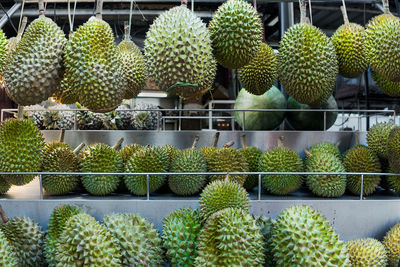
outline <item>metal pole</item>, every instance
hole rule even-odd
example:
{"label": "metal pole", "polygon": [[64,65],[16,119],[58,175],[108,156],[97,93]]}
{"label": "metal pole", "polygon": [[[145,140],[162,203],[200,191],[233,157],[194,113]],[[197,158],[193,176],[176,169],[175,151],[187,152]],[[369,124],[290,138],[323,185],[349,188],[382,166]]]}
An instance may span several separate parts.
{"label": "metal pole", "polygon": [[42,174],[39,175],[40,183],[40,199],[43,200],[43,185],[42,178]]}
{"label": "metal pole", "polygon": [[293,3],[282,2],[279,4],[280,20],[280,33],[281,37],[282,37],[286,30],[294,24],[294,14]]}
{"label": "metal pole", "polygon": [[323,130],[326,131],[327,122],[326,121],[327,118],[326,111],[324,111],[324,126]]}
{"label": "metal pole", "polygon": [[160,131],[160,112],[157,112],[157,130]]}
{"label": "metal pole", "polygon": [[150,180],[149,175],[148,173],[146,176],[146,181],[147,193],[146,191],[147,196],[147,200],[150,200],[149,185],[149,178]]}
{"label": "metal pole", "polygon": [[77,112],[78,111],[74,110],[74,130],[77,130]]}
{"label": "metal pole", "polygon": [[243,111],[242,119],[243,117],[242,121],[243,121],[242,131],[245,131],[245,111]]}
{"label": "metal pole", "polygon": [[0,20],[0,28],[3,28],[4,26],[8,21],[11,16],[21,7],[21,3],[15,3],[7,12],[7,13],[3,15],[3,16]]}
{"label": "metal pole", "polygon": [[259,174],[258,177],[258,200],[261,200],[261,174]]}
{"label": "metal pole", "polygon": [[208,105],[208,108],[209,112],[208,110],[209,122],[209,130],[212,130],[212,107],[211,100]]}
{"label": "metal pole", "polygon": [[361,175],[361,180],[360,195],[360,200],[363,200],[363,187],[364,179],[364,175]]}
{"label": "metal pole", "polygon": [[[366,109],[368,110],[370,106],[369,103],[369,83],[368,76],[368,72],[367,70],[364,74],[365,84],[365,91]],[[366,131],[368,131],[370,127],[370,115],[369,117],[368,113],[365,113],[367,117],[366,118]]]}

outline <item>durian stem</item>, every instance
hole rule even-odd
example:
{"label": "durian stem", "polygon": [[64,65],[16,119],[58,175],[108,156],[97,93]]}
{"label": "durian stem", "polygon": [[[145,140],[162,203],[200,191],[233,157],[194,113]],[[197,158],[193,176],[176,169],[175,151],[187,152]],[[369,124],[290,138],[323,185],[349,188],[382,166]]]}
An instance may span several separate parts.
{"label": "durian stem", "polygon": [[386,14],[390,14],[389,1],[387,0],[382,0],[383,4],[384,12]]}
{"label": "durian stem", "polygon": [[299,0],[300,10],[300,23],[308,24],[309,21],[307,17],[306,5],[306,1],[304,0]]}
{"label": "durian stem", "polygon": [[18,119],[22,119],[23,118],[24,106],[20,105],[18,105],[18,110],[17,117]]}
{"label": "durian stem", "polygon": [[130,38],[130,26],[128,21],[125,21],[124,24],[124,28],[125,40],[129,40]]}
{"label": "durian stem", "polygon": [[[348,16],[347,13],[346,6],[344,5],[340,7],[343,17],[345,25],[346,24],[350,23],[349,22]],[[344,0],[343,1],[344,3]]]}
{"label": "durian stem", "polygon": [[64,141],[65,135],[65,129],[61,129],[59,137],[59,140],[57,140],[61,143],[65,142]]}
{"label": "durian stem", "polygon": [[229,182],[229,174],[226,174],[226,178],[225,176],[224,182]]}
{"label": "durian stem", "polygon": [[7,223],[9,220],[5,213],[5,212],[0,204],[0,215],[2,219],[3,223]]}
{"label": "durian stem", "polygon": [[284,137],[282,136],[280,136],[277,141],[277,146],[279,147],[283,147],[284,145],[283,146]]}
{"label": "durian stem", "polygon": [[181,0],[181,4],[187,6],[187,2],[188,4],[187,0]]}
{"label": "durian stem", "polygon": [[247,135],[243,134],[241,136],[241,140],[242,146],[243,148],[247,148],[247,145],[245,137]]}
{"label": "durian stem", "polygon": [[223,145],[223,148],[227,148],[231,147],[236,143],[233,141],[231,141]]}
{"label": "durian stem", "polygon": [[311,157],[312,155],[309,151],[305,149],[304,152],[307,156]]}
{"label": "durian stem", "polygon": [[19,29],[18,30],[18,36],[22,36],[26,27],[27,23],[27,17],[23,17],[21,25]]}
{"label": "durian stem", "polygon": [[257,11],[257,4],[256,0],[253,0],[253,5],[255,10]]}
{"label": "durian stem", "polygon": [[103,2],[103,1],[104,0],[97,0],[96,11],[96,18],[98,19],[102,19]]}
{"label": "durian stem", "polygon": [[123,142],[124,142],[124,138],[123,138],[119,139],[119,140],[112,148],[116,150],[119,150],[120,149]]}
{"label": "durian stem", "polygon": [[216,132],[213,139],[212,147],[217,147],[217,144],[219,139],[220,133],[218,132]]}
{"label": "durian stem", "polygon": [[192,146],[193,149],[196,148],[199,140],[199,137],[200,136],[196,135],[193,143]]}
{"label": "durian stem", "polygon": [[39,17],[44,17],[45,15],[44,0],[40,0],[38,1],[39,11]]}
{"label": "durian stem", "polygon": [[336,147],[339,147],[340,146],[342,142],[340,140],[336,143]]}
{"label": "durian stem", "polygon": [[73,151],[74,154],[77,155],[79,154],[82,149],[86,146],[85,143],[82,143],[76,147]]}

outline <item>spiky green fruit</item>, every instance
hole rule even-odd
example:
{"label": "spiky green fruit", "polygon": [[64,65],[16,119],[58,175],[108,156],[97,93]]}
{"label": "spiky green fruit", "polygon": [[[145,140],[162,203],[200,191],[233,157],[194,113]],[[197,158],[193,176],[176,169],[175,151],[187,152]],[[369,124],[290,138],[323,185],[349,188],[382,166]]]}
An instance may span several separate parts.
{"label": "spiky green fruit", "polygon": [[389,137],[387,143],[387,153],[389,161],[391,167],[396,170],[400,170],[400,127],[396,125],[390,132]]}
{"label": "spiky green fruit", "polygon": [[246,65],[238,70],[239,80],[241,84],[246,90],[252,94],[257,95],[262,95],[273,86],[277,78],[277,68],[278,66],[276,56],[274,51],[271,47],[264,43],[261,43],[257,53],[255,57]]}
{"label": "spiky green fruit", "polygon": [[354,23],[346,23],[338,28],[334,34],[331,39],[333,43],[335,48],[339,66],[339,73],[343,76],[347,78],[355,78],[359,76],[367,70],[369,64],[365,45],[365,31],[364,27],[358,24]]}
{"label": "spiky green fruit", "polygon": [[[309,189],[316,195],[322,197],[338,197],[343,195],[345,191],[346,187],[346,175],[333,175],[322,174],[318,175],[306,175],[306,183]],[[345,172],[345,168],[342,163],[340,159],[333,154],[325,152],[315,152],[309,156],[305,163],[305,171],[308,172],[328,172],[326,173],[333,172]]]}
{"label": "spiky green fruit", "polygon": [[[38,172],[42,161],[45,148],[45,144],[42,134],[34,124],[29,120],[9,119],[2,122],[0,126],[0,170],[4,172]],[[34,175],[3,175],[2,177],[9,183],[15,185],[23,185],[28,183],[33,180]]]}
{"label": "spiky green fruit", "polygon": [[210,89],[216,73],[216,64],[212,54],[211,42],[209,32],[201,19],[188,9],[184,4],[173,8],[163,13],[155,19],[146,36],[144,51],[146,63],[149,72],[149,76],[152,77],[160,89],[185,98],[190,97],[200,96]]}
{"label": "spiky green fruit", "polygon": [[[215,150],[212,154],[212,159],[209,161],[207,161],[208,165],[209,172],[248,172],[248,164],[245,157],[237,149],[233,148],[222,148]],[[229,180],[236,182],[241,185],[246,181],[247,175],[229,175]],[[220,180],[224,180],[226,177],[226,175],[210,175],[209,178],[210,181]]]}
{"label": "spiky green fruit", "polygon": [[49,220],[46,233],[46,238],[44,248],[44,252],[45,258],[49,266],[50,267],[55,267],[57,264],[56,258],[56,253],[59,240],[58,240],[68,220],[73,216],[77,214],[83,213],[83,210],[75,206],[71,205],[60,205],[55,208],[51,214]]}
{"label": "spiky green fruit", "polygon": [[360,239],[352,240],[346,243],[347,249],[352,267],[376,267],[387,266],[387,259],[388,261],[387,254],[385,248],[382,243],[375,239],[371,238],[364,238]]}
{"label": "spiky green fruit", "polygon": [[73,104],[77,102],[79,102],[79,97],[77,93],[73,90],[74,88],[69,81],[70,77],[66,74],[65,74],[62,80],[59,89],[54,92],[53,96],[54,100],[61,104]]}
{"label": "spiky green fruit", "polygon": [[0,74],[2,74],[4,70],[6,62],[8,55],[8,43],[5,35],[3,31],[1,29],[0,31]]}
{"label": "spiky green fruit", "polygon": [[276,221],[270,218],[264,217],[266,216],[253,215],[254,220],[255,219],[257,224],[260,228],[260,234],[261,234],[263,238],[264,248],[264,257],[265,261],[263,266],[266,267],[275,267],[276,265],[272,252],[273,250],[272,241],[273,229],[276,222]]}
{"label": "spiky green fruit", "polygon": [[[251,172],[258,172],[259,170],[259,163],[262,153],[262,151],[256,147],[245,147],[247,148],[243,148],[239,149],[239,151],[243,156],[245,158],[248,165],[248,171]],[[254,188],[254,187],[258,185],[258,175],[248,175],[245,182],[244,182],[243,186],[246,190],[250,190]]]}
{"label": "spiky green fruit", "polygon": [[10,242],[7,239],[4,234],[0,231],[0,257],[2,266],[13,267],[19,267],[18,262],[17,255],[14,251],[14,249]]}
{"label": "spiky green fruit", "polygon": [[259,267],[263,266],[264,261],[263,250],[264,252],[263,239],[260,233],[260,228],[257,224],[256,220],[244,210],[236,208],[228,208],[213,214],[207,221],[200,233],[198,244],[198,255],[195,262],[195,266],[230,266],[234,267],[239,266],[250,266]]}
{"label": "spiky green fruit", "polygon": [[213,153],[217,151],[217,148],[215,147],[204,147],[200,148],[200,151],[202,152],[206,159],[207,163],[208,166],[209,164],[213,159]]}
{"label": "spiky green fruit", "polygon": [[121,157],[122,161],[124,165],[125,167],[125,165],[133,154],[140,150],[144,148],[142,145],[136,144],[130,144],[126,146],[119,150],[119,153]]}
{"label": "spiky green fruit", "polygon": [[122,266],[163,266],[163,255],[161,238],[158,232],[154,227],[154,225],[140,215],[125,213],[118,214],[113,214],[105,215],[103,219],[103,224],[117,240],[116,244],[118,244],[121,250]]}
{"label": "spiky green fruit", "polygon": [[278,217],[274,226],[272,241],[274,259],[277,267],[295,266],[300,267],[325,266],[351,266],[346,248],[345,243],[340,240],[335,230],[332,226],[320,212],[308,206],[293,206],[284,210]]}
{"label": "spiky green fruit", "polygon": [[400,95],[400,82],[394,82],[386,79],[382,77],[377,73],[373,71],[371,71],[372,77],[378,87],[386,94],[393,97],[399,97]]}
{"label": "spiky green fruit", "polygon": [[5,81],[7,85],[7,93],[14,101],[20,105],[34,105],[46,100],[52,95],[60,84],[63,72],[62,63],[62,56],[64,47],[67,41],[64,33],[60,27],[49,18],[44,17],[40,17],[32,22],[27,28],[21,40],[18,44],[15,51],[13,52],[4,74]]}
{"label": "spiky green fruit", "polygon": [[172,163],[174,160],[176,156],[179,152],[180,150],[176,147],[172,145],[167,144],[159,147],[168,155],[169,163],[169,167],[171,167]]}
{"label": "spiky green fruit", "polygon": [[144,57],[142,53],[136,45],[130,40],[123,40],[118,46],[118,50],[121,60],[123,64],[124,75],[127,80],[127,90],[124,96],[125,99],[135,98],[143,88],[146,84],[148,76],[146,67]]}
{"label": "spiky green fruit", "polygon": [[400,20],[395,16],[388,14],[382,14],[371,19],[366,28],[366,41],[367,53],[371,69],[376,72],[382,77],[390,81],[400,82],[400,55],[398,52],[398,48],[397,41],[400,37]]}
{"label": "spiky green fruit", "polygon": [[8,222],[0,224],[0,229],[8,241],[12,246],[15,254],[20,266],[26,266],[39,267],[43,266],[44,262],[43,252],[44,238],[44,233],[41,226],[31,219],[23,216],[19,216],[17,217],[13,217],[8,220]]}
{"label": "spiky green fruit", "polygon": [[[370,173],[381,173],[381,165],[378,157],[372,150],[367,147],[363,145],[356,145],[349,149],[346,153],[343,159],[343,163],[347,172]],[[372,194],[377,188],[381,180],[381,177],[376,175],[363,175],[363,194],[368,195]],[[347,175],[347,188],[352,194],[359,195],[361,191],[361,175]]]}
{"label": "spiky green fruit", "polygon": [[210,32],[214,55],[218,62],[220,64],[227,68],[235,69],[240,68],[246,65],[256,56],[262,41],[262,26],[256,10],[247,2],[239,0],[229,0],[221,5],[214,15],[208,27]]}
{"label": "spiky green fruit", "polygon": [[101,225],[91,216],[84,213],[83,213],[72,216],[66,223],[64,229],[59,237],[59,242],[56,254],[57,267],[80,266],[103,266],[118,267],[122,266],[121,259],[122,254],[121,249],[118,244],[118,240],[109,232],[105,226]]}
{"label": "spiky green fruit", "polygon": [[279,79],[288,95],[292,96],[298,102],[312,106],[318,106],[327,101],[332,93],[336,80],[336,76],[338,72],[338,65],[334,46],[330,39],[320,30],[314,26],[300,23],[293,26],[286,31],[281,40],[278,56],[279,67],[278,71],[279,75]]}
{"label": "spiky green fruit", "polygon": [[368,132],[366,137],[368,146],[371,150],[375,152],[379,157],[383,159],[387,159],[388,158],[387,151],[387,147],[390,134],[391,130],[397,126],[392,122],[389,122],[387,123],[378,123],[371,127]]}
{"label": "spiky green fruit", "polygon": [[250,206],[250,200],[249,196],[247,192],[243,187],[238,184],[234,182],[217,180],[211,183],[205,187],[201,194],[200,201],[200,214],[204,221],[214,213],[221,210],[228,208],[240,208],[247,212]]}
{"label": "spiky green fruit", "polygon": [[[171,164],[170,172],[176,173],[185,172],[207,172],[207,167],[206,160],[203,154],[200,150],[194,148],[190,148],[182,151],[178,151]],[[206,175],[170,175],[168,178],[168,184],[171,191],[178,195],[186,196],[196,194],[202,189],[206,182]]]}
{"label": "spiky green fruit", "polygon": [[388,266],[391,267],[398,267],[398,266],[400,262],[400,222],[399,222],[390,229],[386,234],[383,241],[383,245],[385,246],[388,257]]}
{"label": "spiky green fruit", "polygon": [[[122,160],[118,152],[108,145],[99,143],[100,144],[94,144],[86,148],[81,154],[81,172],[118,173],[123,172],[123,167]],[[88,192],[94,195],[107,195],[113,193],[117,188],[120,182],[120,177],[115,175],[84,175],[81,180],[83,185]]]}
{"label": "spiky green fruit", "polygon": [[[390,176],[386,176],[385,179],[387,183],[387,188],[384,189],[391,189],[395,191],[395,193],[400,194],[400,176],[394,175]],[[389,167],[387,173],[400,173],[400,170],[396,170],[392,167]]]}
{"label": "spiky green fruit", "polygon": [[[162,148],[158,147],[147,147],[143,149],[138,151],[134,154],[131,157],[128,161],[125,166],[125,172],[130,173],[149,173],[153,172],[160,173],[167,172],[169,165],[169,159],[167,154]],[[128,188],[130,192],[136,195],[145,195],[147,192],[147,175],[136,175],[134,176],[125,176],[124,179],[126,187]],[[167,175],[149,175],[149,192],[151,193],[155,191],[161,187],[164,183]]]}
{"label": "spiky green fruit", "polygon": [[190,208],[185,209],[183,208],[174,211],[164,218],[163,223],[162,237],[163,241],[163,245],[166,251],[166,257],[172,266],[189,266],[187,267],[195,266],[194,262],[197,255],[197,249],[198,237],[203,224],[198,210],[194,210]]}
{"label": "spiky green fruit", "polygon": [[68,78],[68,85],[70,89],[78,95],[80,103],[91,111],[104,113],[116,109],[120,104],[126,89],[126,82],[124,74],[123,65],[118,53],[118,50],[114,42],[114,36],[110,25],[103,20],[92,17],[87,22],[79,27],[69,39],[65,49],[64,61],[65,65],[65,74]]}
{"label": "spiky green fruit", "polygon": [[[79,158],[72,150],[69,146],[63,147],[50,148],[47,146],[45,154],[41,167],[41,171],[46,172],[80,172],[80,165]],[[68,193],[75,189],[79,182],[80,178],[78,175],[43,175],[42,180],[43,188],[50,194],[56,195],[60,195]]]}
{"label": "spiky green fruit", "polygon": [[0,178],[0,194],[4,194],[8,192],[8,191],[11,187],[11,184],[6,181],[6,180],[1,177]]}
{"label": "spiky green fruit", "polygon": [[[298,153],[291,149],[286,147],[278,147],[265,152],[261,157],[259,163],[259,171],[266,172],[303,172],[304,170],[303,162],[301,158]],[[282,195],[286,195],[299,189],[302,184],[303,180],[302,175],[262,175],[262,184],[263,188],[267,190],[273,194]]]}
{"label": "spiky green fruit", "polygon": [[[310,154],[322,152],[328,153],[332,154],[338,158],[341,159],[341,153],[337,145],[329,142],[321,142],[319,143],[318,143],[309,148],[308,151]],[[306,153],[306,161],[309,157]]]}

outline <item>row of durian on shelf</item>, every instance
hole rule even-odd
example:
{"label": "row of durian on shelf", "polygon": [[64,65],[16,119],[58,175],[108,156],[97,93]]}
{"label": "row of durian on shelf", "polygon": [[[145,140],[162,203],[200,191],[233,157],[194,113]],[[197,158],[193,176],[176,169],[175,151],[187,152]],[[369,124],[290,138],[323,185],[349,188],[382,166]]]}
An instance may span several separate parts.
{"label": "row of durian on shelf", "polygon": [[208,27],[184,4],[164,12],[153,22],[146,36],[143,56],[135,44],[128,38],[116,47],[111,27],[101,17],[102,4],[98,5],[97,16],[91,18],[70,35],[68,41],[60,28],[49,18],[44,17],[43,4],[39,7],[40,17],[31,23],[24,34],[20,33],[8,46],[4,34],[0,32],[0,72],[4,71],[4,79],[8,95],[20,105],[35,105],[53,95],[64,103],[77,101],[93,112],[107,112],[118,107],[123,98],[134,98],[143,87],[149,75],[160,89],[183,98],[197,98],[211,89],[216,71],[216,62],[228,68],[237,69],[242,86],[254,94],[262,94],[269,89],[278,77],[287,94],[300,103],[319,107],[332,95],[338,72],[346,77],[357,77],[370,66],[377,84],[389,95],[399,95],[400,68],[400,57],[397,52],[400,20],[389,12],[388,0],[384,0],[385,14],[374,17],[365,28],[348,21],[330,38],[310,23],[305,14],[305,0],[301,0],[302,21],[288,29],[282,38],[277,56],[262,40],[263,31],[260,19],[255,9],[243,0],[229,0],[218,8]]}
{"label": "row of durian on shelf", "polygon": [[[3,122],[0,126],[0,172],[73,172],[94,173],[98,172],[111,173],[170,173],[243,172],[304,172],[341,173],[345,172],[378,173],[385,172],[400,173],[399,150],[400,127],[390,123],[375,124],[368,133],[368,146],[356,145],[351,148],[342,156],[336,144],[324,142],[307,149],[304,162],[297,152],[282,145],[264,152],[255,147],[247,147],[244,134],[242,138],[242,149],[229,148],[233,142],[216,149],[219,133],[215,135],[213,142],[209,147],[196,148],[198,137],[196,137],[192,148],[180,150],[171,145],[157,146],[131,144],[122,148],[123,138],[113,147],[100,143],[92,144],[80,152],[85,144],[80,145],[74,152],[68,144],[63,143],[64,130],[61,131],[60,139],[45,145],[42,134],[30,120],[10,119]],[[262,175],[262,185],[270,194],[285,195],[295,192],[305,183],[312,193],[320,197],[338,197],[344,194],[346,189],[354,194],[359,195],[362,187],[364,196],[372,194],[380,185],[385,188],[400,192],[400,180],[398,176],[385,176],[383,184],[379,175],[364,175],[361,187],[361,175],[298,175]],[[137,195],[147,195],[147,175],[72,175],[42,175],[43,188],[50,194],[66,194],[76,189],[80,182],[89,193],[95,195],[106,195],[128,189],[130,193]],[[166,184],[172,192],[178,195],[187,196],[199,193],[206,184],[212,181],[224,179],[225,175],[187,174],[183,175],[173,174],[169,175],[149,175],[149,194],[159,190]],[[25,185],[34,179],[34,175],[16,175],[8,174],[2,176],[0,193],[6,193],[12,185]],[[229,179],[241,185],[249,191],[258,185],[258,175],[230,174]]]}
{"label": "row of durian on shelf", "polygon": [[204,190],[201,196],[199,209],[185,208],[177,209],[164,217],[161,234],[149,220],[138,214],[126,213],[117,213],[105,214],[100,223],[81,207],[70,205],[57,205],[50,216],[46,231],[32,219],[23,216],[7,217],[1,208],[0,213],[3,221],[0,225],[0,257],[2,265],[7,267],[26,266],[38,267],[43,266],[150,266],[211,266],[231,267],[240,266],[262,266],[279,267],[296,266],[307,267],[328,266],[397,267],[400,259],[400,222],[394,225],[385,235],[382,242],[373,238],[363,238],[347,241],[342,241],[334,228],[321,212],[309,206],[294,206],[284,209],[276,219],[260,215],[249,214],[250,200],[246,190],[237,183],[227,180],[218,180],[209,184]]}

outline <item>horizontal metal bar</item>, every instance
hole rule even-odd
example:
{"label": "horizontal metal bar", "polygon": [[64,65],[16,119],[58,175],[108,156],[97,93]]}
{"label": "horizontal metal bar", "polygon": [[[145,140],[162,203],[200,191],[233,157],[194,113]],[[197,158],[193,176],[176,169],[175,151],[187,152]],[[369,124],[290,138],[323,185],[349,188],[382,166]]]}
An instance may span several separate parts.
{"label": "horizontal metal bar", "polygon": [[[136,3],[153,3],[151,2],[160,3],[180,3],[180,0],[135,0]],[[290,2],[299,2],[296,0],[257,0],[257,3],[269,3]],[[346,2],[351,3],[373,3],[380,2],[380,0],[346,0]],[[341,0],[312,0],[312,2],[317,3],[315,2],[322,3],[341,3]],[[128,3],[132,0],[104,0],[104,3]],[[209,3],[218,2],[225,2],[225,0],[196,0],[196,2],[205,2]],[[67,0],[46,0],[46,2],[51,3],[65,3],[69,1]],[[91,3],[95,2],[95,0],[77,0],[78,3]],[[28,3],[36,3],[39,1],[37,0],[25,0],[27,4]],[[23,0],[18,0],[16,1],[20,2]]]}

